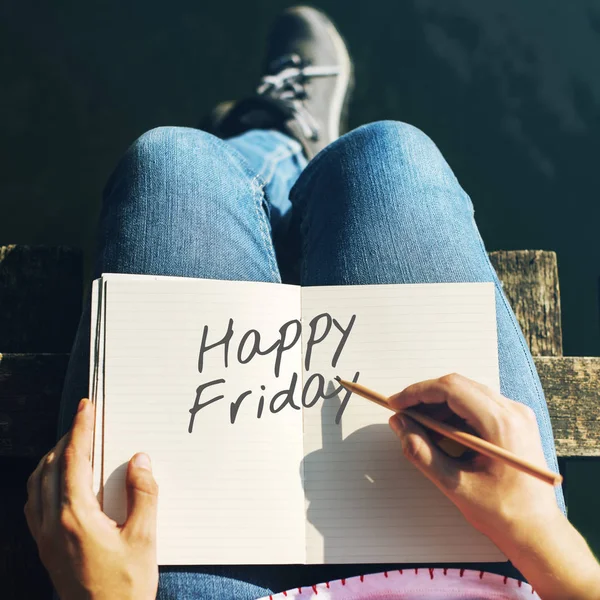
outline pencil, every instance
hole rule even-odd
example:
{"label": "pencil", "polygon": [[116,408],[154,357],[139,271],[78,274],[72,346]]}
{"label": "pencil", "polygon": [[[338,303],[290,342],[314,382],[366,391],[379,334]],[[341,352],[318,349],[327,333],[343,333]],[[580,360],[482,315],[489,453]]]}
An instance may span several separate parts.
{"label": "pencil", "polygon": [[[558,485],[562,483],[562,476],[544,468],[539,467],[503,448],[467,432],[462,431],[457,428],[436,420],[410,408],[400,411],[403,415],[407,415],[424,426],[462,445],[492,458],[504,461],[505,463],[552,485]],[[379,405],[393,411],[394,409],[390,406],[386,397],[357,383],[343,380],[339,377],[334,378],[347,390],[374,402]]]}

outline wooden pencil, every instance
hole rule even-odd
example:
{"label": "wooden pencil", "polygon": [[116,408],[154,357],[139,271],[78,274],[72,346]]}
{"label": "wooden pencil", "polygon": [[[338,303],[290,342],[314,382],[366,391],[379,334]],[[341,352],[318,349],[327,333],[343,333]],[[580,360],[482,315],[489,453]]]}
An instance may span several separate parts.
{"label": "wooden pencil", "polygon": [[[505,463],[552,485],[558,485],[562,483],[562,476],[544,468],[539,467],[503,448],[467,432],[462,431],[455,427],[436,420],[411,408],[400,411],[396,411],[408,416],[424,426],[462,445],[492,458],[504,461]],[[334,378],[346,389],[375,403],[390,410],[395,410],[389,405],[387,397],[372,390],[360,384],[343,380],[338,377]]]}

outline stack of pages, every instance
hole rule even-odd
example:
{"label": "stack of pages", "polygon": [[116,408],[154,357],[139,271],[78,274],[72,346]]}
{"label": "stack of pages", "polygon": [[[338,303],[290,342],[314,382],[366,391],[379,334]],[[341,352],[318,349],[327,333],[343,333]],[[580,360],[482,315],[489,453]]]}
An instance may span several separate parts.
{"label": "stack of pages", "polygon": [[474,562],[506,560],[493,544],[468,524],[452,503],[403,456],[400,443],[388,426],[389,410],[342,390],[334,377],[355,381],[388,396],[413,383],[456,371],[498,390],[499,384],[494,289],[492,283],[309,287],[276,284],[108,274],[93,283],[90,395],[96,405],[93,456],[94,486],[105,512],[120,523],[126,518],[125,468],[133,453],[148,452],[159,487],[158,564],[251,564],[409,562]]}

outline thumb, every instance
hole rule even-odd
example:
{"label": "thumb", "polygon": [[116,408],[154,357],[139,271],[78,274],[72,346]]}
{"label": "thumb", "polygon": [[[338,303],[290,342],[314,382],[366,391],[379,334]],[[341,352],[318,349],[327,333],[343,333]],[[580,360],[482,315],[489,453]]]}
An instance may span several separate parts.
{"label": "thumb", "polygon": [[141,543],[148,543],[154,546],[156,541],[156,530],[158,495],[158,486],[152,474],[150,458],[145,453],[137,453],[130,461],[128,465],[126,480],[128,511],[128,516],[123,528],[124,532],[129,538]]}
{"label": "thumb", "polygon": [[389,419],[390,426],[399,438],[402,444],[404,456],[438,487],[444,492],[454,488],[459,468],[455,461],[439,449],[422,426],[407,415],[396,414]]}

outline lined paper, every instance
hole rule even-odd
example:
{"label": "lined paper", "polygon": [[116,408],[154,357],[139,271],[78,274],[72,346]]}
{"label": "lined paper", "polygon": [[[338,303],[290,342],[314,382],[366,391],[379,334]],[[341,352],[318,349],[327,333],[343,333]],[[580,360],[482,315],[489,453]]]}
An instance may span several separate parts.
{"label": "lined paper", "polygon": [[[106,279],[104,422],[103,479],[103,508],[108,515],[121,523],[126,515],[124,480],[126,463],[136,451],[150,454],[160,490],[158,524],[158,559],[160,564],[304,563],[305,559],[302,477],[302,412],[288,409],[273,415],[267,410],[257,419],[258,401],[264,384],[267,398],[285,387],[301,363],[301,343],[283,355],[279,377],[274,377],[272,356],[258,356],[247,365],[240,365],[235,357],[241,335],[252,328],[261,332],[264,348],[277,339],[281,325],[300,316],[300,288],[282,285],[204,280],[112,277]],[[202,374],[198,370],[198,358],[204,326],[209,325],[209,341],[216,342],[225,335],[230,316],[234,318],[234,334],[230,343],[228,367],[224,367],[223,347],[206,352]],[[221,393],[225,398],[202,409],[196,415],[192,433],[187,432],[198,385],[222,378],[227,382],[206,390],[206,401]],[[230,404],[245,390],[253,390],[242,402],[235,424],[230,424]]]}
{"label": "lined paper", "polygon": [[104,356],[104,319],[101,313],[104,305],[102,298],[103,283],[101,279],[92,282],[91,305],[90,368],[89,398],[94,404],[95,416],[92,448],[93,490],[99,501],[102,502],[101,494],[102,482],[103,419],[103,410],[104,400],[102,387],[104,368],[103,364]]}
{"label": "lined paper", "polygon": [[[401,444],[388,426],[389,410],[352,395],[339,425],[334,424],[344,392],[303,412],[307,563],[503,561],[507,560],[492,543],[467,523],[453,504],[402,455]],[[335,368],[330,363],[341,336],[329,336],[313,350],[308,378],[312,372],[325,374],[330,391],[339,385],[332,379],[337,375],[350,381],[359,372],[359,382],[385,395],[390,395],[415,382],[457,372],[499,390],[494,290],[493,284],[449,284],[313,287],[302,289],[302,310],[305,332],[303,343],[307,344],[306,325],[314,316],[326,312],[345,325],[356,314],[354,326]]]}
{"label": "lined paper", "polygon": [[[400,443],[386,425],[390,412],[359,397],[352,397],[338,426],[334,422],[345,392],[299,411],[288,407],[273,415],[267,408],[272,396],[288,387],[295,372],[298,377],[293,400],[300,407],[303,388],[313,373],[324,375],[326,393],[336,389],[335,374],[350,380],[359,371],[359,382],[388,395],[414,382],[456,371],[499,390],[494,293],[493,284],[443,284],[325,287],[304,288],[274,284],[108,274],[93,285],[90,393],[97,407],[93,454],[94,487],[108,515],[122,523],[126,516],[125,466],[134,452],[149,453],[159,487],[158,564],[239,564],[504,561],[504,557],[488,540],[471,527],[448,499],[403,457]],[[283,355],[279,377],[273,375],[273,355],[257,356],[245,366],[235,357],[242,337],[250,328],[260,331],[262,350],[278,339],[281,325],[296,318],[302,321],[302,339]],[[354,324],[335,367],[330,363],[343,334],[335,327],[313,348],[309,372],[303,369],[312,319],[326,312],[344,329],[355,314]],[[231,316],[235,323],[225,368],[223,346],[205,352],[202,374],[197,361],[205,324],[209,326],[208,343],[218,342],[225,335]],[[223,378],[227,382],[203,391],[203,401],[223,394],[224,398],[197,412],[192,433],[187,433],[198,385]],[[230,404],[248,389],[232,426]],[[258,419],[261,393],[265,400]]]}

